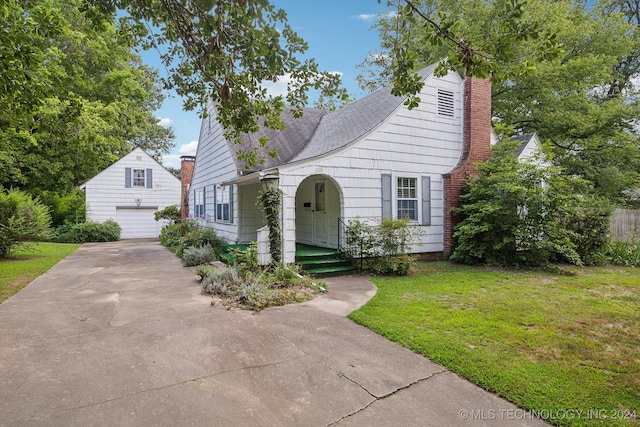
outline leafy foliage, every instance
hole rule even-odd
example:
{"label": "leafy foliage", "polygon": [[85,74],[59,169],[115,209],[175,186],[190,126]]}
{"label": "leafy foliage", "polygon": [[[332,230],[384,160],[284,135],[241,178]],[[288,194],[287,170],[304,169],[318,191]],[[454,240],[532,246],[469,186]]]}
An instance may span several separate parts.
{"label": "leafy foliage", "polygon": [[216,233],[212,228],[200,226],[196,220],[187,220],[168,225],[161,230],[160,237],[160,242],[181,257],[186,249],[190,247],[198,247],[204,245],[209,244],[216,256],[219,254],[221,245],[226,242],[220,237]]}
{"label": "leafy foliage", "polygon": [[269,230],[270,251],[272,262],[277,263],[282,260],[282,241],[281,218],[282,201],[283,193],[278,187],[272,187],[265,190],[259,191],[257,203],[264,212]]}
{"label": "leafy foliage", "polygon": [[380,274],[391,274],[404,275],[408,274],[415,259],[408,254],[412,244],[416,242],[422,231],[419,227],[413,227],[406,218],[401,220],[387,219],[383,220],[380,225],[367,224],[358,218],[349,221],[346,231],[346,243],[349,255],[354,258],[365,258],[363,265],[364,269]]}
{"label": "leafy foliage", "polygon": [[63,226],[58,229],[58,236],[52,239],[59,243],[77,243],[100,242],[108,242],[120,240],[121,228],[114,220],[108,220],[101,223],[91,221]]}
{"label": "leafy foliage", "polygon": [[214,251],[210,244],[207,243],[201,246],[192,246],[188,247],[183,250],[182,259],[184,266],[194,266],[203,265],[215,260]]}
{"label": "leafy foliage", "polygon": [[153,113],[161,104],[163,97],[157,73],[144,65],[121,35],[118,26],[95,26],[81,10],[82,0],[46,0],[35,2],[7,0],[0,10],[0,25],[4,30],[0,35],[0,89],[3,95],[0,99],[0,161],[4,166],[0,171],[0,185],[24,189],[35,193],[45,190],[66,194],[74,187],[87,180],[138,146],[158,157],[170,150],[173,132],[159,125]]}
{"label": "leafy foliage", "polygon": [[[416,69],[446,58],[442,67],[455,69],[465,75],[470,67],[474,75],[491,75],[494,128],[500,128],[507,134],[536,132],[544,143],[551,160],[569,175],[576,175],[593,182],[596,193],[618,204],[634,204],[623,191],[640,187],[640,138],[637,125],[640,118],[638,91],[635,78],[640,72],[640,1],[601,0],[594,2],[540,0],[533,2],[427,0],[419,2],[403,1],[401,13],[382,16],[375,25],[381,40],[380,51],[368,56],[361,65],[363,72],[358,79],[360,86],[370,91],[392,81],[400,91],[414,92],[419,82],[405,75]],[[460,53],[459,40],[469,49],[469,62]],[[424,22],[431,19],[441,30]]]}
{"label": "leafy foliage", "polygon": [[471,178],[468,183],[468,190],[461,198],[461,207],[454,211],[464,219],[455,227],[454,238],[455,242],[451,260],[463,263],[509,266],[542,265],[557,259],[580,265],[589,261],[607,240],[611,208],[608,203],[591,194],[592,188],[587,182],[578,178],[564,176],[554,167],[542,167],[532,162],[520,162],[515,155],[516,143],[504,142],[495,147],[493,156],[483,164],[478,165],[479,176]]}
{"label": "leafy foliage", "polygon": [[18,190],[13,190],[4,191],[0,186],[0,258],[5,258],[9,256],[12,250],[19,246],[38,241],[43,240],[47,237],[51,221],[51,218],[47,207],[38,199],[31,196],[25,192]]}
{"label": "leafy foliage", "polygon": [[154,218],[156,221],[165,220],[169,221],[169,224],[173,224],[178,222],[182,220],[180,208],[175,205],[170,205],[161,210],[154,213]]}

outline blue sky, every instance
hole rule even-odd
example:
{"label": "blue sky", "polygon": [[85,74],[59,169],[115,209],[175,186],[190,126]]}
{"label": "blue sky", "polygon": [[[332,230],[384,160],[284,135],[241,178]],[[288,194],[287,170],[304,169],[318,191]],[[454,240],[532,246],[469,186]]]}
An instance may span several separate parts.
{"label": "blue sky", "polygon": [[[354,80],[359,73],[357,67],[370,52],[378,51],[379,45],[377,32],[370,29],[378,13],[386,10],[385,2],[381,5],[375,0],[325,0],[321,1],[299,0],[271,0],[274,5],[285,10],[288,16],[288,22],[309,45],[307,55],[316,59],[321,70],[341,73],[343,84],[351,94],[359,98],[364,95]],[[200,120],[196,111],[186,112],[182,110],[182,99],[174,96],[166,99],[162,108],[156,112],[156,116],[164,123],[171,126],[176,134],[175,147],[170,154],[163,159],[163,165],[170,167],[179,167],[180,155],[195,155],[200,128]],[[159,66],[159,62],[154,52],[145,52],[142,57],[150,65],[162,70]]]}

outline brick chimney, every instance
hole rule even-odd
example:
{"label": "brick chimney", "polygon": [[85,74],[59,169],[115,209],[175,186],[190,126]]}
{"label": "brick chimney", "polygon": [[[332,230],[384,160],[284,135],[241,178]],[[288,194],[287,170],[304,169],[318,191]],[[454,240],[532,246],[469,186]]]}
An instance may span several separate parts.
{"label": "brick chimney", "polygon": [[454,207],[459,207],[461,193],[468,177],[477,173],[476,164],[485,161],[490,155],[491,127],[491,83],[489,79],[480,79],[472,77],[465,79],[464,84],[463,153],[457,165],[451,172],[443,175],[444,181],[444,246],[443,251],[445,258],[451,254],[453,239],[453,230],[457,222],[450,211]]}
{"label": "brick chimney", "polygon": [[181,156],[181,216],[183,220],[188,216],[189,210],[189,185],[191,184],[195,163],[195,156]]}

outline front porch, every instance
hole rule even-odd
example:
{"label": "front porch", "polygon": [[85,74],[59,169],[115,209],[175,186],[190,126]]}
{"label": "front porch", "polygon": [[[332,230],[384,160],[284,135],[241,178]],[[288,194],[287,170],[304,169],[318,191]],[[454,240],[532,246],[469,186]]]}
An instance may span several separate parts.
{"label": "front porch", "polygon": [[[301,243],[296,243],[295,262],[302,267],[300,268],[310,275],[320,275],[324,276],[329,275],[348,274],[356,270],[352,265],[351,261],[347,259],[336,249],[319,247]],[[226,264],[233,264],[233,251],[238,250],[242,252],[248,248],[249,244],[226,244],[222,245],[223,252],[219,259]]]}

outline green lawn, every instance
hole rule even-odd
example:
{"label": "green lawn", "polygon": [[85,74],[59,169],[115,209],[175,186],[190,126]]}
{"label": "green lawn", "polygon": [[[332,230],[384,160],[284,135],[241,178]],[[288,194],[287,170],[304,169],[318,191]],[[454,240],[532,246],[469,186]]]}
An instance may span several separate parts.
{"label": "green lawn", "polygon": [[0,260],[0,303],[16,293],[33,280],[48,270],[54,265],[77,249],[81,245],[75,244],[43,243],[38,243],[30,249],[19,248],[9,259]]}
{"label": "green lawn", "polygon": [[[543,414],[552,424],[578,426],[640,425],[640,269],[616,267],[569,268],[573,275],[468,267],[441,262],[419,264],[416,275],[402,278],[371,278],[378,288],[376,296],[363,307],[350,315],[353,320],[437,362],[470,381],[515,403],[522,408]],[[566,410],[574,410],[572,419],[563,418]]]}

